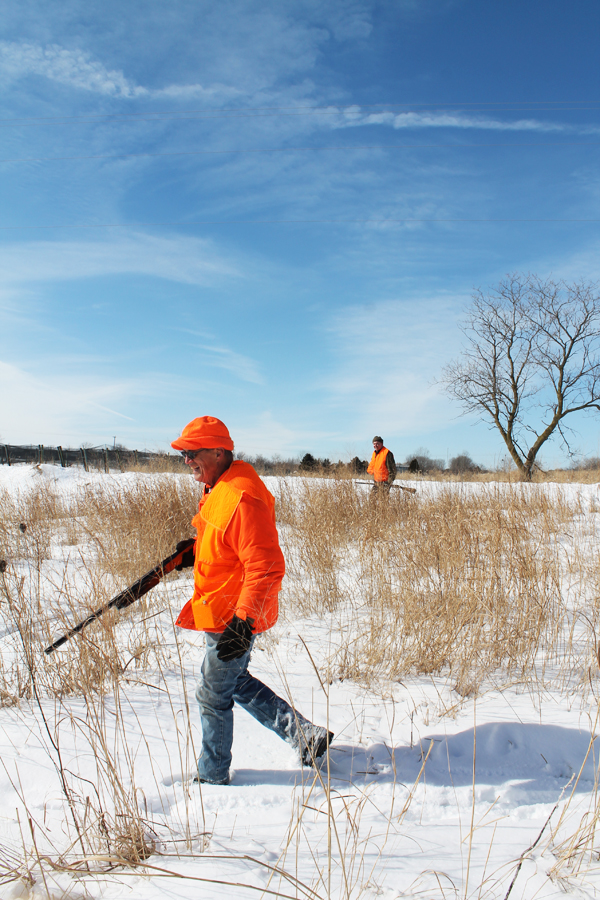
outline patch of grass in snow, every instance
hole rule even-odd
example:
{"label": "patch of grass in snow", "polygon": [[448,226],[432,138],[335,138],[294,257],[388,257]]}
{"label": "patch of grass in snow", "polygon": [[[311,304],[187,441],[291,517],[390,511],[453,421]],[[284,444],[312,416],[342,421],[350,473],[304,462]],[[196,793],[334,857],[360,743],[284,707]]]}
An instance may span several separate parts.
{"label": "patch of grass in snow", "polygon": [[[156,704],[156,732],[164,742],[170,771],[191,772],[195,759],[182,644],[173,631],[172,616],[189,594],[189,582],[175,575],[126,612],[107,615],[51,657],[42,657],[42,647],[171,553],[176,542],[191,534],[190,520],[197,507],[197,488],[190,478],[136,476],[92,481],[69,495],[40,482],[18,495],[0,494],[0,620],[7,649],[0,659],[0,704],[17,708],[25,700],[35,712],[63,797],[69,848],[53,846],[40,824],[32,822],[24,858],[0,852],[0,881],[31,878],[31,871],[44,872],[33,836],[40,834],[40,854],[66,872],[91,873],[117,866],[143,867],[154,850],[171,842],[176,854],[205,852],[209,839],[204,813],[183,783],[166,783],[141,728],[134,738],[131,727],[138,703]],[[415,496],[398,491],[379,499],[350,480],[294,479],[277,482],[277,510],[288,572],[282,597],[283,614],[317,615],[331,619],[333,650],[326,666],[327,678],[353,679],[372,686],[422,673],[447,675],[461,697],[475,696],[495,672],[536,685],[547,667],[560,660],[564,672],[580,667],[582,685],[589,675],[588,644],[600,618],[600,568],[590,516],[575,497],[543,485],[445,485],[437,489],[422,481]],[[333,796],[328,775],[321,775],[318,805],[313,808],[315,789],[309,787],[290,824],[290,838],[269,882],[313,898],[331,896],[332,862],[345,887],[339,897],[359,896],[372,880],[362,849],[361,825],[368,794]],[[562,843],[564,860],[590,858],[599,815],[593,810],[582,831]],[[299,845],[306,843],[315,855],[315,887],[307,889],[290,875]],[[308,814],[327,821],[327,847],[316,854],[307,821]],[[150,799],[138,787],[140,767],[145,766],[143,784],[156,783],[156,796]],[[66,742],[77,760],[88,759],[84,772],[63,755]],[[402,820],[413,794],[405,787],[407,800],[395,820]],[[23,804],[27,810],[27,793],[17,784]]]}
{"label": "patch of grass in snow", "polygon": [[[4,641],[0,664],[0,705],[16,707],[18,716],[33,712],[41,741],[55,770],[64,808],[64,833],[70,848],[57,847],[43,825],[31,819],[28,807],[29,785],[13,784],[33,829],[25,835],[23,866],[16,867],[0,853],[0,884],[4,865],[7,881],[23,880],[35,855],[31,842],[37,833],[43,857],[50,866],[84,872],[120,865],[139,865],[151,854],[159,840],[144,795],[138,788],[136,770],[142,756],[152,768],[151,754],[142,732],[134,738],[130,729],[140,695],[160,696],[162,707],[157,729],[165,729],[164,741],[172,771],[193,772],[195,760],[182,649],[174,634],[168,591],[177,576],[136,604],[127,616],[112,611],[64,647],[64,651],[47,656],[41,651],[55,638],[173,551],[175,542],[191,533],[190,520],[197,503],[188,485],[160,478],[105,483],[105,491],[89,485],[70,495],[60,496],[44,482],[16,496],[0,495],[0,534],[3,538],[0,571],[0,618]],[[204,833],[203,815],[180,784],[174,821],[178,833],[169,835],[182,848],[196,846]],[[159,804],[171,808],[173,788],[165,787]],[[166,609],[167,640],[163,634],[161,613]],[[154,675],[144,687],[144,673],[151,667]],[[178,671],[179,679],[160,677]]]}
{"label": "patch of grass in snow", "polygon": [[[338,629],[336,650],[330,661],[330,676],[359,680],[371,686],[384,679],[395,682],[411,674],[448,674],[460,696],[475,695],[486,678],[498,671],[517,679],[564,654],[563,635],[570,611],[566,596],[565,567],[576,565],[575,554],[567,560],[559,538],[574,531],[574,523],[582,513],[577,501],[569,500],[558,491],[549,494],[542,488],[519,485],[482,485],[475,490],[448,485],[432,492],[423,485],[416,496],[394,491],[387,497],[376,497],[349,481],[281,481],[277,498],[288,570],[284,590],[285,603],[301,614],[330,614]],[[595,629],[599,609],[592,602],[586,612],[591,626]]]}

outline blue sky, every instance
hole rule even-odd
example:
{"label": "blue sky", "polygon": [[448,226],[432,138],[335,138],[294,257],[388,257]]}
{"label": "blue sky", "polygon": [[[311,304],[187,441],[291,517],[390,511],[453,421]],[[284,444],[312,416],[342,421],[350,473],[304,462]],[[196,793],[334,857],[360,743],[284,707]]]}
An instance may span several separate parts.
{"label": "blue sky", "polygon": [[[600,5],[596,0],[501,0],[280,0],[62,1],[8,0],[0,20],[1,136],[0,278],[1,380],[0,441],[67,445],[121,443],[130,447],[165,448],[191,417],[210,413],[226,421],[240,451],[285,456],[308,452],[334,459],[369,455],[372,435],[379,432],[400,459],[425,446],[435,458],[466,452],[490,467],[506,455],[500,439],[485,425],[463,417],[434,383],[443,365],[461,351],[460,318],[474,288],[495,285],[509,271],[565,278],[599,279]],[[598,421],[578,419],[575,446],[584,454],[600,455]],[[549,465],[565,458],[555,443],[541,457]]]}

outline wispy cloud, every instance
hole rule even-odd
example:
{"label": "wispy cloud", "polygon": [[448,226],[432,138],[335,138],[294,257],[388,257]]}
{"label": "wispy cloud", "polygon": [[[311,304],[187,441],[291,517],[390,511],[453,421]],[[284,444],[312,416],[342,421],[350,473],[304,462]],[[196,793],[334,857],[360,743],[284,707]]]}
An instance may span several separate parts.
{"label": "wispy cloud", "polygon": [[299,448],[305,448],[305,451],[321,444],[323,440],[329,438],[330,434],[326,430],[291,428],[270,411],[265,411],[252,418],[252,424],[242,424],[231,433],[237,449],[253,455],[260,454],[283,457],[287,455],[296,455]]}
{"label": "wispy cloud", "polygon": [[[31,43],[0,41],[0,72],[7,78],[16,79],[31,75],[37,75],[72,88],[116,98],[129,99],[150,98],[195,99],[214,104],[249,97],[249,83],[239,79],[239,73],[232,69],[233,84],[220,80],[207,83],[183,83],[151,88],[137,83],[121,70],[107,68],[102,62],[81,49],[68,49],[57,44],[43,45]],[[336,128],[359,127],[378,125],[388,126],[396,130],[441,128],[452,129],[549,133],[598,133],[595,126],[576,128],[565,123],[526,118],[514,120],[472,115],[463,111],[401,112],[366,112],[358,106],[332,107],[322,110],[321,124]],[[282,21],[269,14],[269,27],[277,35],[286,37],[288,66],[297,57],[294,68],[309,70],[314,66],[317,47],[326,40],[327,34],[316,29],[302,29],[297,22],[290,34]],[[366,37],[372,28],[365,5],[358,2],[345,9],[335,5],[329,13],[327,25],[338,40]],[[272,95],[268,82],[275,82],[277,76],[272,72],[272,78],[253,88],[263,90],[263,101],[268,103]],[[303,127],[310,129],[317,123],[302,122]]]}
{"label": "wispy cloud", "polygon": [[34,241],[0,245],[0,272],[5,285],[48,281],[67,280],[119,274],[144,274],[193,285],[207,285],[221,279],[239,278],[243,275],[238,266],[218,253],[212,241],[188,237],[167,238],[141,234],[128,234],[95,241]]}
{"label": "wispy cloud", "polygon": [[160,89],[147,90],[147,95],[153,98],[196,99],[208,102],[212,101],[221,102],[243,96],[244,92],[234,87],[219,83],[206,86],[199,84],[173,84]]}
{"label": "wispy cloud", "polygon": [[452,356],[460,336],[456,326],[457,311],[462,304],[462,298],[442,296],[436,298],[418,297],[411,301],[384,300],[367,305],[350,307],[337,314],[330,324],[335,365],[324,386],[334,407],[352,403],[355,433],[352,438],[370,431],[392,434],[421,434],[446,426],[454,414],[433,383],[444,361]]}
{"label": "wispy cloud", "polygon": [[102,428],[110,429],[116,420],[134,422],[133,418],[113,407],[125,404],[134,396],[145,393],[146,388],[143,383],[128,379],[112,380],[103,376],[95,379],[80,372],[76,378],[53,376],[49,374],[40,377],[22,368],[0,360],[0,381],[3,387],[2,439],[12,442],[31,440],[32,424],[37,435],[65,435],[74,431],[93,433]]}
{"label": "wispy cloud", "polygon": [[5,76],[17,78],[32,74],[39,75],[68,86],[106,95],[129,98],[137,97],[148,94],[146,89],[130,82],[121,71],[107,69],[99,62],[93,59],[87,54],[78,50],[69,50],[55,44],[44,47],[34,44],[2,41],[0,45],[0,68]]}
{"label": "wispy cloud", "polygon": [[221,84],[204,85],[196,84],[170,85],[160,89],[151,89],[135,83],[119,70],[107,69],[102,63],[83,51],[67,49],[56,44],[45,46],[35,44],[0,41],[0,70],[6,78],[18,79],[30,75],[37,75],[73,88],[107,96],[126,99],[172,97],[193,97],[208,100],[230,98],[240,92],[234,88]]}
{"label": "wispy cloud", "polygon": [[264,384],[265,380],[260,370],[259,364],[252,358],[237,352],[221,344],[215,343],[218,339],[211,331],[177,327],[171,330],[202,339],[202,343],[191,345],[201,352],[199,363],[214,368],[219,368],[229,371],[241,380],[255,384]]}
{"label": "wispy cloud", "polygon": [[387,125],[397,130],[406,129],[446,128],[455,129],[473,129],[499,131],[530,131],[546,133],[559,132],[573,132],[573,128],[566,124],[554,122],[546,122],[534,119],[503,120],[460,113],[433,112],[429,113],[419,112],[394,113],[390,112],[372,113],[363,113],[359,107],[349,107],[340,111],[342,120],[335,123],[335,127],[355,127],[373,125]]}
{"label": "wispy cloud", "polygon": [[[342,41],[347,40],[368,38],[373,28],[371,19],[372,9],[371,4],[360,0],[342,0],[342,2],[335,2],[322,5],[321,9],[325,14],[325,22],[332,32],[336,40]],[[415,0],[400,0],[404,3]]]}
{"label": "wispy cloud", "polygon": [[203,354],[202,362],[212,367],[220,368],[228,371],[244,381],[256,384],[264,384],[265,380],[260,371],[258,364],[251,358],[236,352],[226,347],[204,344],[197,347]]}
{"label": "wispy cloud", "polygon": [[[334,41],[343,42],[367,39],[372,29],[373,0],[303,0],[292,4],[274,0],[252,3],[242,0],[228,0],[221,4],[181,4],[153,26],[146,21],[140,30],[136,10],[125,5],[120,12],[120,22],[124,32],[135,33],[143,46],[132,47],[129,37],[111,47],[111,59],[130,61],[132,68],[129,72],[105,63],[106,56],[91,30],[66,46],[56,40],[47,44],[35,40],[36,27],[19,27],[20,34],[30,39],[0,41],[0,71],[6,80],[36,75],[74,89],[126,100],[171,98],[196,99],[214,104],[235,98],[252,99],[256,105],[272,102],[275,97],[304,98],[317,94],[309,75],[322,60],[322,50]],[[178,52],[165,54],[161,50],[170,45],[178,47]],[[52,32],[58,37],[63,31],[57,26]],[[189,81],[180,75],[186,71],[190,73]],[[52,22],[53,15],[50,9],[46,17]],[[112,17],[109,3],[105,15]],[[90,11],[91,22],[98,12]],[[152,40],[141,38],[153,34]]]}
{"label": "wispy cloud", "polygon": [[531,262],[530,271],[536,272],[552,278],[572,282],[583,280],[596,285],[600,291],[600,282],[598,261],[600,257],[600,240],[592,239],[568,254],[545,253]]}

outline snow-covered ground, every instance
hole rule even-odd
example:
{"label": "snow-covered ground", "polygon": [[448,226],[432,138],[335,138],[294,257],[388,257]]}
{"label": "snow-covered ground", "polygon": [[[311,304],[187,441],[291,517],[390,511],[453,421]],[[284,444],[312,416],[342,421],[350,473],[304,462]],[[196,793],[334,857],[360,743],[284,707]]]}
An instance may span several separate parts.
{"label": "snow-covered ground", "polygon": [[[206,898],[275,896],[317,898],[481,897],[510,898],[595,897],[600,887],[600,865],[590,837],[596,822],[598,760],[594,740],[598,727],[596,668],[590,664],[586,691],[546,674],[545,680],[499,683],[473,698],[460,697],[444,677],[417,676],[369,689],[347,680],[323,683],[317,672],[328,656],[335,625],[334,616],[281,621],[253,654],[251,672],[292,701],[303,714],[336,732],[331,751],[318,772],[301,768],[293,750],[239,709],[235,714],[234,773],[229,787],[192,785],[194,754],[199,742],[199,721],[193,700],[194,680],[202,660],[202,637],[187,633],[176,639],[170,622],[190,593],[189,572],[154,589],[160,600],[152,626],[165,651],[161,665],[140,670],[133,663],[116,696],[32,698],[0,709],[0,891],[0,900],[19,898]],[[141,866],[108,868],[108,849],[82,867],[84,836],[78,838],[62,786],[61,771],[77,801],[80,826],[98,831],[97,809],[107,809],[107,828],[117,831],[133,795],[152,853]],[[88,482],[125,484],[139,475],[107,476],[46,467],[0,467],[0,488],[15,494],[42,480],[68,496]],[[597,484],[529,487],[579,499],[589,527],[595,528]],[[10,660],[19,639],[4,616],[1,658]],[[65,560],[65,547],[52,545],[53,580]],[[34,668],[49,664],[41,646],[33,647]],[[31,872],[31,880],[10,880],[10,866]],[[127,634],[129,609],[118,631]],[[69,565],[75,565],[76,549],[70,548]]]}

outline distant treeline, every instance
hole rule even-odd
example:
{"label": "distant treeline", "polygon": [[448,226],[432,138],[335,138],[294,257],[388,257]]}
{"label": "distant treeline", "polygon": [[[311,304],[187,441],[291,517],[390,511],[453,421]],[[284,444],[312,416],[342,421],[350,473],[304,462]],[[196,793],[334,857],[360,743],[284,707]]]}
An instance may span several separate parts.
{"label": "distant treeline", "polygon": [[[397,471],[401,473],[406,472],[417,474],[424,474],[447,471],[453,474],[474,473],[485,471],[474,462],[467,453],[450,459],[448,467],[443,459],[435,459],[430,457],[427,451],[420,450],[415,454],[409,455],[403,463],[396,460]],[[340,461],[334,463],[327,459],[314,458],[309,452],[302,459],[299,464],[299,471],[313,471],[330,472],[331,474],[346,473],[353,475],[360,475],[366,472],[368,465],[367,460],[362,460],[356,456],[347,463]]]}
{"label": "distant treeline", "polygon": [[[243,453],[237,453],[236,458],[243,459],[252,464],[259,474],[268,475],[309,474],[340,476],[352,476],[365,474],[368,466],[368,460],[361,460],[357,455],[347,463],[341,460],[333,463],[330,459],[316,457],[307,452],[302,458],[295,458],[283,459],[276,457],[270,459],[261,455],[253,456]],[[409,465],[401,464],[397,466],[399,472],[409,471]]]}
{"label": "distant treeline", "polygon": [[283,475],[302,474],[357,475],[366,472],[368,464],[366,460],[361,460],[357,457],[347,463],[340,461],[333,463],[327,458],[318,458],[307,452],[301,459],[297,457],[284,459],[277,456],[270,458],[260,455],[253,456],[243,452],[235,453],[236,458],[245,460],[251,464],[260,475]]}
{"label": "distant treeline", "polygon": [[[87,471],[111,472],[116,470],[122,472],[140,469],[156,472],[183,472],[188,471],[179,453],[155,452],[144,450],[131,450],[122,446],[66,448],[41,445],[16,445],[0,443],[0,465],[29,464],[49,464],[66,467],[81,466]],[[333,462],[327,458],[320,458],[308,453],[301,457],[282,458],[278,456],[270,457],[236,452],[234,457],[251,463],[260,475],[299,475],[308,474],[343,477],[361,476],[366,473],[368,461],[356,456],[348,462],[340,460]],[[488,470],[474,462],[468,453],[463,453],[450,459],[447,464],[445,460],[432,457],[421,447],[416,453],[408,455],[403,463],[396,460],[398,473],[426,474],[444,473],[452,475],[462,475],[484,473]],[[574,459],[569,468],[576,471],[600,471],[600,457]],[[505,460],[498,472],[513,467],[509,460]]]}
{"label": "distant treeline", "polygon": [[[128,449],[122,446],[66,448],[61,446],[0,444],[0,463],[5,465],[26,464],[51,464],[64,467],[81,466],[87,471],[125,471],[141,468],[157,471],[185,471],[181,457],[178,453],[161,453]],[[302,458],[294,457],[285,459],[275,456],[271,458],[261,455],[252,456],[243,452],[236,452],[235,457],[251,463],[261,475],[318,474],[336,476],[359,476],[365,474],[369,462],[356,456],[348,462],[340,460],[336,462],[307,453]],[[426,451],[420,450],[402,463],[397,461],[398,472],[427,473],[448,471],[453,474],[484,471],[466,453],[451,459],[447,468],[444,460],[431,458]]]}

